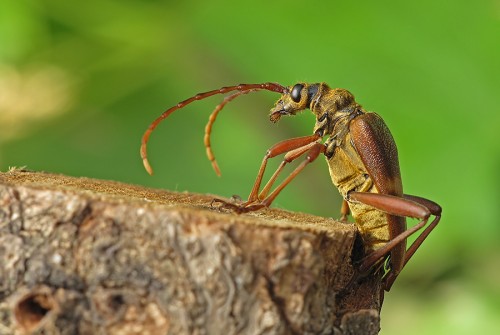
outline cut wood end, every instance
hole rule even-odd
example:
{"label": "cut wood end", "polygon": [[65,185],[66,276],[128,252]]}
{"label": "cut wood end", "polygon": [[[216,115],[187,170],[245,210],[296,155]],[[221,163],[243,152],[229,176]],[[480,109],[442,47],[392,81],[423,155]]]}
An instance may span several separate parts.
{"label": "cut wood end", "polygon": [[[74,333],[114,333],[122,327],[140,329],[144,333],[167,333],[175,330],[179,333],[255,333],[264,330],[276,334],[328,332],[338,334],[377,334],[379,328],[380,292],[380,273],[357,280],[354,262],[358,259],[355,227],[328,218],[276,209],[267,209],[239,215],[229,211],[218,211],[209,206],[214,196],[158,190],[122,183],[52,174],[15,170],[0,174],[0,200],[6,209],[0,232],[0,240],[10,259],[0,275],[0,282],[5,282],[4,296],[9,302],[20,296],[38,297],[20,301],[16,319],[25,320],[35,313],[37,331],[64,330]],[[0,314],[15,320],[15,307],[0,304]],[[41,305],[37,288],[41,285],[48,288]],[[38,303],[44,312],[27,308]],[[264,325],[259,322],[264,319],[270,320]],[[14,333],[15,322],[9,332]]]}

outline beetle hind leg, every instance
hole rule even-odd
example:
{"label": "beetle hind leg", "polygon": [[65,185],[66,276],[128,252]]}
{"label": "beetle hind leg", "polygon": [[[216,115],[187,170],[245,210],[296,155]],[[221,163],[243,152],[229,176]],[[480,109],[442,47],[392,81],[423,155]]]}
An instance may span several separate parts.
{"label": "beetle hind leg", "polygon": [[389,271],[384,278],[384,289],[388,291],[403,268],[430,233],[436,226],[439,222],[441,217],[441,207],[437,204],[427,199],[410,195],[396,196],[374,193],[352,192],[348,194],[350,200],[357,201],[371,206],[377,209],[392,215],[417,218],[422,220],[417,224],[394,237],[382,247],[372,252],[363,259],[359,268],[361,272],[367,271],[374,266],[382,261],[391,251],[395,247],[406,240],[410,236],[426,226],[431,215],[435,217],[430,223],[415,240],[406,251],[404,258],[400,266],[396,268],[391,267]]}

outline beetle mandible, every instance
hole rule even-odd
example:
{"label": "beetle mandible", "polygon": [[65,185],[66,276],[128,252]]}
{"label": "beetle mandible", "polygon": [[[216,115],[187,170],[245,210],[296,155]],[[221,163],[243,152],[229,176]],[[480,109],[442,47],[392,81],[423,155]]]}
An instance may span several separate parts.
{"label": "beetle mandible", "polygon": [[[209,143],[212,125],[221,109],[229,102],[240,95],[259,90],[268,90],[282,94],[270,114],[270,121],[277,122],[283,116],[295,114],[309,108],[317,118],[312,135],[284,140],[271,147],[264,157],[255,182],[247,201],[237,204],[218,199],[212,201],[238,213],[253,211],[270,206],[276,197],[304,168],[321,154],[326,157],[332,181],[343,197],[341,212],[343,221],[351,214],[363,240],[366,255],[360,263],[359,270],[363,274],[371,269],[380,267],[387,261],[383,284],[384,290],[389,291],[399,273],[440,220],[442,208],[431,200],[403,193],[397,149],[395,142],[388,128],[380,116],[375,113],[365,111],[348,90],[337,88],[333,89],[324,83],[300,83],[287,87],[274,83],[240,84],[198,94],[181,102],[167,110],[149,126],[142,138],[141,155],[146,170],[152,175],[152,169],[148,161],[146,147],[151,133],[161,121],[175,111],[184,107],[194,101],[204,99],[214,95],[236,91],[224,99],[214,110],[205,129],[205,144],[208,156],[216,173],[221,174]],[[261,191],[261,186],[268,159],[285,154],[282,162]],[[285,165],[304,155],[305,159],[271,192],[272,187]],[[424,227],[426,227],[407,249],[406,238]],[[407,230],[405,217],[421,219],[416,225]],[[427,225],[432,214],[435,218]]]}

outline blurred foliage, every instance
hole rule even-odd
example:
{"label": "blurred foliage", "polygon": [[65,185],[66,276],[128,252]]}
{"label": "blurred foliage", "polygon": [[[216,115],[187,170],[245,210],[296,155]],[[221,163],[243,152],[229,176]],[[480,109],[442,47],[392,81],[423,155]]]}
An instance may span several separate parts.
{"label": "blurred foliage", "polygon": [[[368,110],[377,111],[386,120],[398,144],[405,191],[437,201],[443,208],[443,221],[415,256],[386,297],[383,312],[382,334],[447,334],[492,333],[500,328],[500,253],[499,240],[500,99],[500,5],[498,1],[411,1],[407,2],[271,1],[234,2],[226,1],[93,0],[77,3],[59,0],[19,1],[0,1],[0,170],[5,171],[10,166],[27,166],[31,169],[115,180],[181,191],[185,190],[229,196],[233,194],[247,196],[266,148],[282,139],[310,134],[314,120],[308,112],[294,118],[285,118],[277,125],[269,124],[267,114],[278,95],[266,91],[243,96],[225,108],[214,127],[212,143],[224,176],[217,178],[204,154],[203,131],[209,113],[222,97],[199,102],[173,114],[151,137],[149,156],[157,174],[150,178],[143,169],[139,155],[140,138],[150,122],[168,107],[196,93],[236,83],[275,81],[289,86],[299,80],[311,82],[327,81],[331,86],[348,88]],[[327,216],[338,217],[340,198],[331,184],[325,163],[319,161],[305,171],[276,201],[275,206]]]}

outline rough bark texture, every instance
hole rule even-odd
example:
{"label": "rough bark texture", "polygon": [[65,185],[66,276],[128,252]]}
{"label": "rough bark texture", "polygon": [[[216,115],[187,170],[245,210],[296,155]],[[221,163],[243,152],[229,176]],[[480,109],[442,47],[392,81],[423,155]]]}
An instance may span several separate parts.
{"label": "rough bark texture", "polygon": [[380,274],[358,279],[352,261],[360,257],[355,226],[326,218],[274,209],[239,215],[226,211],[219,211],[209,206],[213,196],[157,190],[113,182],[18,170],[0,173],[0,334],[323,334],[377,334],[379,330],[380,292]]}

